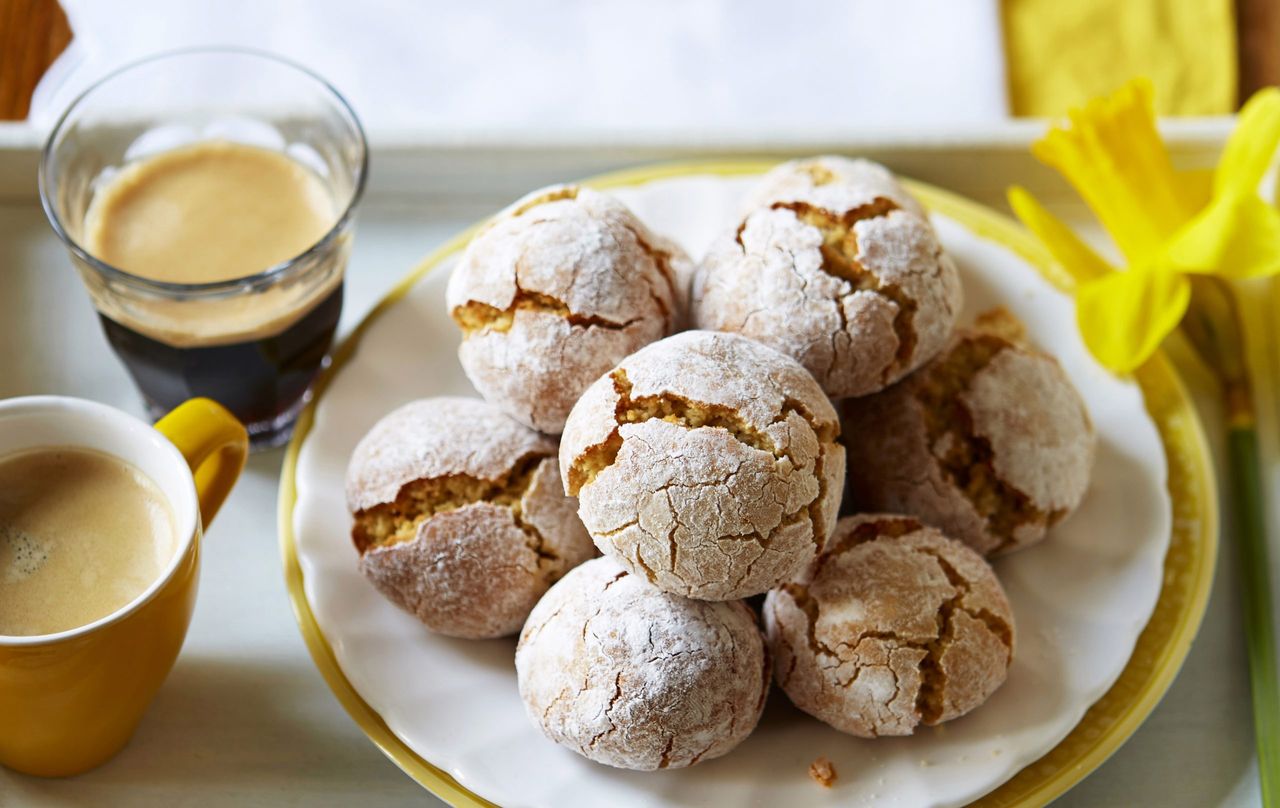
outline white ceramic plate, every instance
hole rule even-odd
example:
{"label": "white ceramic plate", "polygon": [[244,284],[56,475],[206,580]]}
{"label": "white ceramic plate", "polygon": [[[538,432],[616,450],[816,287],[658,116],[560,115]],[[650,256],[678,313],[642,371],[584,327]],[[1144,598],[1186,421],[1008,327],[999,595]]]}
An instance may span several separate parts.
{"label": "white ceramic plate", "polygon": [[[455,360],[459,334],[445,312],[444,289],[454,261],[448,260],[374,320],[315,406],[314,421],[298,456],[293,529],[307,603],[348,682],[403,744],[475,794],[504,806],[779,805],[960,805],[987,793],[1054,747],[1120,675],[1158,598],[1172,523],[1164,450],[1137,385],[1111,377],[1088,356],[1076,332],[1072,304],[1014,252],[970,232],[951,219],[934,215],[935,225],[965,278],[966,319],[996,304],[1005,305],[1026,322],[1033,341],[1057,356],[1084,397],[1099,433],[1099,451],[1091,487],[1082,507],[1040,545],[996,562],[1017,620],[1018,652],[1007,682],[984,707],[958,720],[904,739],[863,740],[847,737],[796,711],[776,689],[756,734],[728,756],[681,771],[634,773],[601,767],[549,742],[527,721],[517,692],[513,663],[514,639],[476,642],[437,637],[383,599],[358,573],[342,493],[346,461],[359,438],[383,414],[415,397],[474,393]],[[695,257],[733,218],[737,200],[752,178],[690,175],[612,190],[652,227],[682,243]],[[831,759],[840,775],[835,789],[821,789],[807,777],[808,763],[820,755]]]}

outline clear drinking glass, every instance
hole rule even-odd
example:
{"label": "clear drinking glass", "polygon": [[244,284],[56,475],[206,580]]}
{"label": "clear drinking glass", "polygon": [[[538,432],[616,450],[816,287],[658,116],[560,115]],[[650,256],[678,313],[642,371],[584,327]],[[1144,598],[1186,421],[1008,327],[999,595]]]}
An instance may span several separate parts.
{"label": "clear drinking glass", "polygon": [[[221,402],[247,426],[255,449],[283,444],[332,343],[342,307],[344,274],[353,236],[353,214],[367,175],[367,146],[361,125],[347,101],[320,77],[297,65],[265,53],[212,47],[164,54],[124,67],[98,82],[75,100],[53,129],[43,153],[39,176],[42,203],[54,230],[64,242],[98,312],[108,340],[132,376],[154,418],[190,398],[202,395]],[[123,169],[142,158],[208,141],[226,141],[278,151],[313,172],[332,196],[336,219],[326,234],[300,254],[264,270],[248,266],[245,276],[203,283],[174,283],[140,276],[96,258],[85,247],[86,216],[97,192]],[[218,222],[207,223],[216,235]]]}

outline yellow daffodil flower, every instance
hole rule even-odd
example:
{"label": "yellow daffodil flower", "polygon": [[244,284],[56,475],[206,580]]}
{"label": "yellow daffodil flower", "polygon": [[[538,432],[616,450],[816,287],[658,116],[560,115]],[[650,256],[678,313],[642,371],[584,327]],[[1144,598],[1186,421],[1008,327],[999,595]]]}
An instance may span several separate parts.
{"label": "yellow daffodil flower", "polygon": [[1069,127],[1053,129],[1031,149],[1036,157],[1065,176],[1098,218],[1128,265],[1123,269],[1112,266],[1020,187],[1010,188],[1009,201],[1015,213],[1076,281],[1077,323],[1088,349],[1103,365],[1118,373],[1130,373],[1144,362],[1183,318],[1192,295],[1188,275],[1209,275],[1231,280],[1280,273],[1280,211],[1262,201],[1257,190],[1280,142],[1280,89],[1269,88],[1256,93],[1244,107],[1209,185],[1202,174],[1176,172],[1156,128],[1151,84],[1136,79],[1114,93],[1069,113]]}

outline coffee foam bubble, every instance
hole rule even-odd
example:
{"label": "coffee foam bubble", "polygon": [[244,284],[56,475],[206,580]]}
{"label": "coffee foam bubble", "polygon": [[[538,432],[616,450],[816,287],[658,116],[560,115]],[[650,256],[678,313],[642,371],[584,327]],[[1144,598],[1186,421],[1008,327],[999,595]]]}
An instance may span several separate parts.
{"label": "coffee foam bubble", "polygon": [[10,555],[10,560],[4,571],[4,579],[6,583],[17,583],[30,577],[42,568],[48,560],[53,549],[50,542],[42,541],[28,532],[0,525],[0,541],[7,545]]}

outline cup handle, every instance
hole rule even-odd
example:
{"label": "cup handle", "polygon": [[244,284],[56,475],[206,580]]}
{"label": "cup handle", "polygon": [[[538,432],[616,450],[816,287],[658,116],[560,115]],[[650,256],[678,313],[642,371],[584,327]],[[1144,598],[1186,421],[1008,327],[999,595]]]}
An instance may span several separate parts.
{"label": "cup handle", "polygon": [[198,496],[202,523],[206,529],[233,488],[246,462],[248,451],[248,435],[243,425],[221,405],[207,398],[194,398],[179,405],[155,424],[155,428],[175,445],[184,457],[192,471]]}

